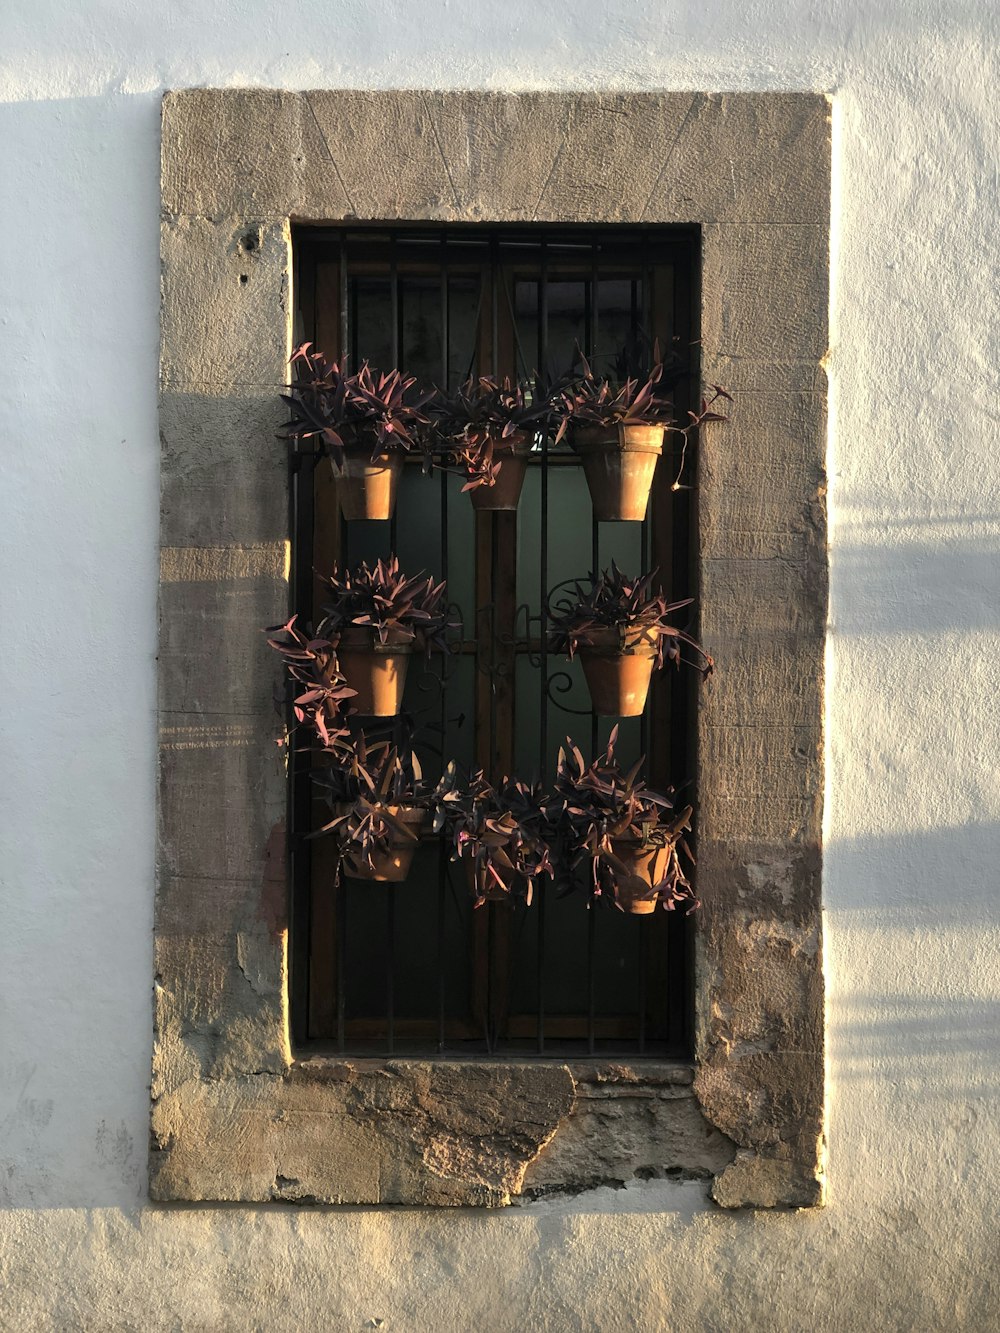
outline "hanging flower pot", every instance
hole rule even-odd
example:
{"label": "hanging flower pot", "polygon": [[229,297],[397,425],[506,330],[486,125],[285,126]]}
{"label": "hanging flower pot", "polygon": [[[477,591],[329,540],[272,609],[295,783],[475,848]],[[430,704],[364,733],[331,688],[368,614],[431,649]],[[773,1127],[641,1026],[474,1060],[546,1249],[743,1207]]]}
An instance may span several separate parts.
{"label": "hanging flower pot", "polygon": [[491,460],[494,469],[492,484],[471,485],[469,492],[473,507],[478,511],[516,511],[526,475],[529,455],[532,447],[532,437],[525,432],[516,432],[503,440],[492,441]]}
{"label": "hanging flower pot", "polygon": [[697,656],[686,659],[705,676],[713,669],[712,658],[684,631],[668,623],[670,614],[691,604],[691,598],[670,604],[653,586],[657,571],[638,577],[628,576],[612,561],[611,570],[591,579],[590,587],[577,582],[570,593],[548,609],[552,648],[571,657],[579,653],[594,710],[600,716],[633,717],[643,713],[653,668],[658,669],[668,660],[680,664],[684,644]]}
{"label": "hanging flower pot", "polygon": [[403,466],[403,455],[394,451],[383,451],[373,457],[369,449],[348,448],[344,451],[340,468],[332,459],[338,499],[345,520],[389,520],[394,510],[399,480]]}
{"label": "hanging flower pot", "polygon": [[663,881],[670,863],[671,850],[669,846],[650,845],[638,839],[620,838],[611,840],[613,855],[623,869],[613,868],[615,899],[624,912],[635,915],[647,915],[654,912],[659,900],[654,888]]}
{"label": "hanging flower pot", "polygon": [[632,717],[641,715],[644,710],[652,673],[658,654],[659,637],[655,629],[646,628],[630,633],[624,626],[594,627],[588,631],[587,643],[580,642],[579,654],[595,714],[609,717]]}
{"label": "hanging flower pot", "polygon": [[386,741],[369,744],[363,732],[354,735],[347,753],[340,751],[329,766],[314,772],[314,794],[328,801],[333,817],[309,834],[309,838],[329,838],[335,842],[342,869],[352,877],[383,882],[402,882],[406,878],[429,817],[419,761],[413,752],[401,752]]}
{"label": "hanging flower pot", "polygon": [[[383,808],[385,831],[382,837],[373,839],[366,849],[351,843],[343,855],[344,872],[353,877],[376,882],[399,883],[406,880],[427,821],[427,811],[420,807],[391,805]],[[350,812],[351,807],[344,807],[345,814]]]}
{"label": "hanging flower pot", "polygon": [[440,394],[427,405],[439,451],[462,470],[466,480],[463,490],[468,491],[476,511],[516,511],[535,435],[548,433],[552,410],[548,395],[529,382],[482,376],[471,377],[452,394]]}
{"label": "hanging flower pot", "polygon": [[615,426],[577,427],[573,436],[573,448],[580,455],[592,501],[594,516],[598,521],[641,521],[645,517],[654,474],[662,451],[664,429],[663,425],[627,424],[619,423]]}
{"label": "hanging flower pot", "polygon": [[444,601],[447,586],[422,574],[409,578],[401,572],[396,556],[369,567],[365,561],[353,569],[335,569],[326,582],[330,591],[318,632],[335,647],[337,668],[349,688],[357,692],[351,703],[357,712],[365,716],[392,717],[400,712],[409,661],[414,649],[445,651],[448,626]]}
{"label": "hanging flower pot", "polygon": [[343,678],[356,693],[352,703],[359,713],[366,716],[381,717],[397,716],[401,707],[409,662],[414,646],[413,637],[399,630],[387,630],[384,643],[375,630],[352,626],[342,631],[337,646],[337,662]]}
{"label": "hanging flower pot", "polygon": [[542,874],[553,875],[550,843],[548,839],[546,799],[538,785],[531,785],[515,778],[506,778],[494,787],[481,769],[466,777],[453,760],[447,767],[434,794],[435,831],[444,831],[456,858],[463,862],[466,879],[477,905],[483,901],[510,902],[520,899],[531,905],[536,880]]}
{"label": "hanging flower pot", "polygon": [[570,854],[589,862],[593,894],[631,914],[648,915],[660,901],[670,908],[686,901],[692,908],[698,904],[680,863],[680,852],[688,853],[682,835],[690,827],[691,807],[675,813],[669,796],[649,790],[640,778],[641,760],[625,773],[614,756],[619,728],[614,727],[605,753],[588,763],[570,739],[559,753],[555,787],[561,805],[560,818],[561,830]]}
{"label": "hanging flower pot", "polygon": [[292,408],[293,418],[282,432],[292,440],[317,440],[322,451],[330,454],[340,505],[345,519],[389,519],[393,512],[403,455],[416,444],[418,432],[429,421],[423,409],[432,394],[417,392],[415,379],[395,369],[384,373],[372,369],[366,361],[354,375],[335,362],[330,362],[308,342],[295,350],[291,360],[298,378],[281,397]]}

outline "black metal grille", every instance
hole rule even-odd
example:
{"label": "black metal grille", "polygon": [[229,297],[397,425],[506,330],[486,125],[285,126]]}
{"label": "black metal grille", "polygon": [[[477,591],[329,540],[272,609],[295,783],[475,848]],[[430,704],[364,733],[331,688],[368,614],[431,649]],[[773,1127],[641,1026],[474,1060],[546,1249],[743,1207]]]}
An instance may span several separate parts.
{"label": "black metal grille", "polygon": [[[531,906],[487,903],[474,911],[462,866],[450,863],[443,843],[425,838],[407,882],[399,887],[337,878],[324,840],[308,843],[314,808],[307,772],[300,762],[291,780],[293,1030],[297,1041],[353,1053],[532,1054],[564,1058],[573,1054],[684,1055],[689,1047],[690,937],[684,918],[662,913],[636,918],[588,904],[583,887],[545,884]],[[317,594],[315,571],[337,559],[354,563],[396,551],[408,573],[424,568],[447,580],[462,629],[455,655],[422,671],[411,669],[400,727],[411,730],[429,773],[447,756],[500,773],[550,779],[558,745],[568,730],[583,748],[601,749],[613,724],[593,715],[578,669],[546,651],[547,613],[560,584],[606,566],[612,557],[629,569],[658,567],[672,596],[694,594],[690,492],[670,488],[679,462],[666,449],[645,523],[597,524],[575,455],[542,440],[532,456],[519,512],[475,514],[457,476],[406,467],[393,520],[345,524],[338,516],[328,468],[303,448],[291,455],[294,607],[307,616]],[[297,332],[331,354],[400,367],[424,381],[454,386],[471,372],[525,375],[566,370],[577,341],[599,371],[611,373],[650,350],[652,339],[685,352],[695,344],[697,236],[682,229],[483,228],[309,229],[296,234]],[[644,717],[622,725],[619,749],[624,760],[646,754],[652,783],[674,786],[694,773],[691,685],[679,675],[655,684]],[[680,415],[696,389],[695,357],[677,392]]]}

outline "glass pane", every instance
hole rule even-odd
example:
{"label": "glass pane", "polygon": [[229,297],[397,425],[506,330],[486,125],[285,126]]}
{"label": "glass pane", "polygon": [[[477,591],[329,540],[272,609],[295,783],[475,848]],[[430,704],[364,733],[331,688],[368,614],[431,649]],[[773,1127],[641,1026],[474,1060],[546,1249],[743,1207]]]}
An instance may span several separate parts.
{"label": "glass pane", "polygon": [[627,278],[598,280],[597,345],[592,363],[595,374],[621,379],[635,373],[641,348],[638,336],[641,325],[642,297],[642,284],[640,280]]}
{"label": "glass pane", "polygon": [[538,367],[540,354],[538,338],[538,285],[537,281],[516,280],[514,286],[516,372],[518,377],[525,378],[531,377]]}
{"label": "glass pane", "polygon": [[478,279],[464,278],[451,278],[449,282],[449,350],[448,387],[452,391],[471,374],[477,375],[482,373],[478,363],[478,321],[480,313],[480,285]]}
{"label": "glass pane", "polygon": [[549,373],[555,376],[568,372],[571,368],[576,346],[586,351],[590,342],[587,317],[589,283],[573,279],[549,279],[547,286],[548,316],[547,359]]}
{"label": "glass pane", "polygon": [[352,278],[349,285],[351,344],[351,366],[356,369],[366,360],[379,369],[391,369],[392,353],[391,304],[389,283],[386,279]]}
{"label": "glass pane", "polygon": [[439,384],[443,382],[441,282],[434,279],[400,278],[399,283],[399,299],[401,330],[401,366],[407,374],[415,376],[420,384]]}

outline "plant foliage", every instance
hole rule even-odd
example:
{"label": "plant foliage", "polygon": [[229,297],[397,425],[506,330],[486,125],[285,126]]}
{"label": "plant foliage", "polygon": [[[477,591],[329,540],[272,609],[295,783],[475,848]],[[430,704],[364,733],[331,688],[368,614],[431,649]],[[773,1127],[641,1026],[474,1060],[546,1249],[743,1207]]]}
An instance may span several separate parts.
{"label": "plant foliage", "polygon": [[335,567],[330,577],[324,580],[329,590],[329,598],[323,607],[319,633],[336,644],[341,634],[351,626],[368,627],[384,644],[392,631],[414,642],[428,653],[433,649],[444,651],[447,647],[447,631],[452,627],[448,621],[445,581],[435,584],[433,578],[422,572],[412,578],[403,574],[394,555],[371,566],[363,561],[353,569]]}
{"label": "plant foliage", "polygon": [[642,897],[656,897],[669,911],[686,902],[690,911],[698,905],[680,862],[680,852],[692,859],[681,834],[690,827],[691,807],[675,813],[670,798],[647,788],[640,778],[642,758],[625,774],[613,756],[619,728],[613,728],[606,751],[588,763],[570,738],[559,751],[555,788],[557,817],[568,851],[575,863],[590,862],[594,896],[614,896],[616,890],[637,879],[623,862],[615,844],[620,840],[668,850],[662,878],[652,885],[639,880],[629,886]]}
{"label": "plant foliage", "polygon": [[670,603],[659,589],[654,587],[657,571],[641,576],[629,576],[612,561],[610,571],[604,571],[599,578],[592,575],[589,587],[577,581],[571,594],[549,611],[553,649],[572,658],[579,647],[593,642],[595,630],[617,629],[624,652],[644,640],[655,641],[657,670],[668,661],[681,664],[683,645],[692,648],[697,656],[690,664],[706,676],[713,670],[713,659],[687,632],[670,624],[668,617],[694,602],[690,598]]}
{"label": "plant foliage", "polygon": [[397,368],[384,373],[372,368],[367,361],[352,375],[339,363],[327,359],[306,342],[294,351],[290,362],[296,369],[296,380],[281,397],[292,409],[293,417],[282,433],[289,438],[302,439],[318,438],[330,454],[338,471],[342,467],[347,449],[362,449],[375,457],[385,452],[409,450],[417,444],[419,429],[429,421],[424,409],[432,394],[417,392],[415,377],[404,376]]}
{"label": "plant foliage", "polygon": [[547,811],[541,789],[508,777],[494,787],[480,769],[463,782],[454,763],[449,764],[435,795],[434,831],[445,830],[456,859],[471,865],[478,906],[490,889],[511,895],[523,885],[527,903],[531,903],[536,879],[543,874],[553,875],[552,850],[546,833]]}
{"label": "plant foliage", "polygon": [[491,376],[469,377],[453,394],[437,393],[427,407],[439,446],[465,473],[467,480],[463,490],[495,486],[504,457],[510,457],[514,447],[512,438],[520,433],[549,433],[552,407],[549,397],[525,381],[500,380]]}

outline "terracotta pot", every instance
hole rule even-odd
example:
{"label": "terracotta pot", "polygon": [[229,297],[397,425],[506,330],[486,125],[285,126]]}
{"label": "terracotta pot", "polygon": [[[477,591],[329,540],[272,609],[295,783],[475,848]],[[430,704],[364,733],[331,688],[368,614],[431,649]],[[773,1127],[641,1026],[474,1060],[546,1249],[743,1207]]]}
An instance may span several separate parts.
{"label": "terracotta pot", "polygon": [[528,456],[531,450],[532,438],[525,432],[516,432],[505,441],[497,441],[494,446],[494,460],[501,462],[500,471],[493,487],[479,486],[469,492],[473,507],[478,511],[516,511],[527,470]]}
{"label": "terracotta pot", "polygon": [[367,866],[360,855],[344,854],[344,871],[350,876],[371,881],[397,883],[406,880],[427,819],[427,813],[423,808],[402,806],[385,807],[408,828],[413,836],[408,838],[394,829],[389,833],[389,847],[385,850],[373,849],[371,856],[372,867]]}
{"label": "terracotta pot", "polygon": [[398,715],[401,706],[409,660],[413,650],[413,641],[397,631],[389,631],[386,643],[382,644],[376,632],[366,627],[349,627],[341,633],[336,651],[339,667],[348,684],[358,693],[352,702],[357,711],[365,716],[386,717]]}
{"label": "terracotta pot", "polygon": [[403,455],[398,452],[384,452],[373,458],[369,448],[347,448],[342,469],[334,468],[338,497],[344,518],[348,520],[386,520],[390,518],[395,506],[397,488],[403,465]]}
{"label": "terracotta pot", "polygon": [[487,872],[485,866],[480,866],[474,859],[464,860],[466,877],[470,890],[478,901],[513,903],[515,896],[513,886],[516,876],[511,873],[511,891],[505,891],[498,886],[492,875]]}
{"label": "terracotta pot", "polygon": [[652,480],[662,450],[664,426],[620,425],[614,429],[578,427],[573,434],[573,448],[581,457],[592,500],[594,516],[598,521],[640,521],[645,517]]}
{"label": "terracotta pot", "polygon": [[644,709],[657,649],[655,632],[646,630],[637,635],[613,627],[589,630],[590,644],[580,644],[578,651],[595,713],[600,716],[619,717],[632,717],[641,715]]}
{"label": "terracotta pot", "polygon": [[654,897],[645,898],[641,896],[644,886],[650,890],[661,878],[667,866],[670,848],[666,847],[649,846],[636,839],[613,839],[612,846],[615,855],[642,884],[631,882],[616,882],[616,899],[626,913],[638,915],[649,915],[657,909],[658,899]]}

